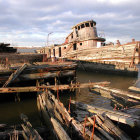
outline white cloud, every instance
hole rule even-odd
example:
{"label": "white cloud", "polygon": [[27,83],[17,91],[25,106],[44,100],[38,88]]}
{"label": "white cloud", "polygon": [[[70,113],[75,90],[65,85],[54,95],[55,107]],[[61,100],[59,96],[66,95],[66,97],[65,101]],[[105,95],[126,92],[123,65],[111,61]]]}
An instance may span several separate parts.
{"label": "white cloud", "polygon": [[22,0],[24,1],[16,0],[0,0],[0,10],[1,8],[0,17],[0,41],[11,42],[15,42],[20,45],[21,43],[24,44],[34,45],[36,44],[42,46],[46,37],[49,32],[54,32],[50,37],[50,43],[58,43],[56,42],[62,43],[67,34],[71,32],[71,27],[76,24],[83,21],[94,19],[97,23],[97,30],[104,30],[107,40],[110,39],[115,40],[123,38],[123,40],[128,40],[133,37],[134,38],[139,39],[140,33],[140,26],[139,28],[140,20],[140,8],[139,10],[140,1],[138,0],[93,0],[77,0],[79,1],[71,0],[72,1],[66,0],[55,0],[51,1],[45,0]]}
{"label": "white cloud", "polygon": [[97,2],[104,3],[108,3],[116,5],[125,4],[126,3],[135,2],[131,0],[97,0]]}

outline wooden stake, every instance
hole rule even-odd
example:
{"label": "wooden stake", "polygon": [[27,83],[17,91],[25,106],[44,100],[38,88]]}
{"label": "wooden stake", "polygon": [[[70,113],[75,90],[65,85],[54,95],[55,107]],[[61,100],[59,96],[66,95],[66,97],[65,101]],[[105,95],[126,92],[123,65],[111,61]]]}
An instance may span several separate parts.
{"label": "wooden stake", "polygon": [[57,99],[59,102],[59,87],[57,87]]}
{"label": "wooden stake", "polygon": [[71,102],[71,98],[70,96],[69,104],[69,108],[68,112],[71,113],[70,108]]}
{"label": "wooden stake", "polygon": [[87,116],[85,116],[85,119],[83,131],[83,136],[85,139],[85,130],[87,118]]}
{"label": "wooden stake", "polygon": [[94,134],[95,123],[96,117],[94,116],[93,128],[92,133],[90,140],[93,140]]}

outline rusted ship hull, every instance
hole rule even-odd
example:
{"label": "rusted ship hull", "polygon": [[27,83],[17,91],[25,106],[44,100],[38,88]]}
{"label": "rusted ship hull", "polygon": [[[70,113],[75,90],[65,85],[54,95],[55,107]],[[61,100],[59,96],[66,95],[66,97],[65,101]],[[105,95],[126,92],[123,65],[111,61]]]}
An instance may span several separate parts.
{"label": "rusted ship hull", "polygon": [[78,66],[83,69],[83,68],[87,71],[99,71],[103,72],[120,74],[124,75],[128,75],[137,76],[138,72],[138,68],[135,66],[140,63],[140,42],[132,42],[130,43],[119,46],[109,46],[98,48],[86,49],[82,50],[78,50],[70,52],[67,53],[67,59],[75,61],[79,64]]}

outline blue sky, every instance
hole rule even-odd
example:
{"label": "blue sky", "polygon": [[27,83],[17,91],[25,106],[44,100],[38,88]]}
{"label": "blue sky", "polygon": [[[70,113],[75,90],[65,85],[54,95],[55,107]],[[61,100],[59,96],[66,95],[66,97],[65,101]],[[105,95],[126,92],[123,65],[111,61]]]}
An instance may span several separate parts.
{"label": "blue sky", "polygon": [[7,42],[12,44],[16,46],[44,46],[47,41],[47,37],[48,33],[53,32],[49,37],[49,44],[59,43],[63,43],[65,38],[71,31],[71,27],[79,22],[94,19],[97,23],[97,27],[98,33],[104,33],[107,41],[111,41],[116,42],[116,40],[120,40],[123,43],[129,41],[133,38],[139,41],[140,31],[140,10],[139,6],[140,4],[140,0],[0,0],[0,42]]}

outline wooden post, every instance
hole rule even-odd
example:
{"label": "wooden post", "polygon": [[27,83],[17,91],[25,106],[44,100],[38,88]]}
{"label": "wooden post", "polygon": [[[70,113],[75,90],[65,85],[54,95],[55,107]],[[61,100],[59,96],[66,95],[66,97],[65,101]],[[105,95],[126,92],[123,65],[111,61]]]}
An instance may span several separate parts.
{"label": "wooden post", "polygon": [[57,99],[59,102],[59,87],[57,85]]}
{"label": "wooden post", "polygon": [[96,117],[94,116],[93,128],[92,133],[90,140],[93,140],[94,133],[95,123]]}
{"label": "wooden post", "polygon": [[69,108],[68,112],[71,113],[70,108],[71,102],[71,98],[70,96],[69,103]]}
{"label": "wooden post", "polygon": [[87,116],[85,116],[85,120],[83,130],[83,136],[85,139],[85,130],[87,118]]}
{"label": "wooden post", "polygon": [[9,78],[3,86],[3,87],[7,87],[12,81],[16,79],[19,75],[27,66],[27,64],[23,64],[20,68],[19,66],[19,70],[18,68],[14,73],[11,74]]}

